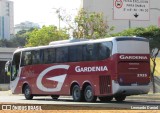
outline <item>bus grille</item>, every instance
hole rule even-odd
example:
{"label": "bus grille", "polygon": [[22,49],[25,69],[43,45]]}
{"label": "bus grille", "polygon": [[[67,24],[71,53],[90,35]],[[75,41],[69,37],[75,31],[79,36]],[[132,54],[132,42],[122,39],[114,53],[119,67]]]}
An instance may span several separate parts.
{"label": "bus grille", "polygon": [[106,94],[111,93],[111,80],[110,76],[100,76],[99,79],[100,93],[101,94]]}

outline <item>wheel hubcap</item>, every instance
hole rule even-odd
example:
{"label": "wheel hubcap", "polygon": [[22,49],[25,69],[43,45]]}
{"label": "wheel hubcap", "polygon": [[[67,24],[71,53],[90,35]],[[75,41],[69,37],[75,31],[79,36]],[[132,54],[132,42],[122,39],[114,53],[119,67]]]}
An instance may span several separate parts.
{"label": "wheel hubcap", "polygon": [[28,89],[26,89],[25,92],[26,95],[29,95],[30,94],[30,90]]}
{"label": "wheel hubcap", "polygon": [[79,90],[75,90],[74,92],[74,96],[76,99],[80,97],[80,93]]}
{"label": "wheel hubcap", "polygon": [[92,91],[91,90],[87,90],[86,92],[86,96],[87,98],[91,98],[92,96]]}

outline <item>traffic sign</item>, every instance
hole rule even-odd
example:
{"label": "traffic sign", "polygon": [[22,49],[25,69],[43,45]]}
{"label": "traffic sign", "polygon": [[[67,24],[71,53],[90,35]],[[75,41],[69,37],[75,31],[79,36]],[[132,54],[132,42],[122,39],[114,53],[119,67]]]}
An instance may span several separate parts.
{"label": "traffic sign", "polygon": [[113,0],[113,18],[116,19],[121,19],[136,20],[149,20],[150,18],[150,9],[149,5],[150,7],[149,3],[150,5],[150,0]]}
{"label": "traffic sign", "polygon": [[123,4],[122,0],[116,0],[115,2],[115,6],[116,8],[120,8],[124,5]]}

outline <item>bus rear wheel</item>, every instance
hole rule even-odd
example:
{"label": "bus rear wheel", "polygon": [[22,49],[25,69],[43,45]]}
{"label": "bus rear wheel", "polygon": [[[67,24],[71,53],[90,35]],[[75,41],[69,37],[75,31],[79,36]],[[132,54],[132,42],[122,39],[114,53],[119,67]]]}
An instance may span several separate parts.
{"label": "bus rear wheel", "polygon": [[26,85],[24,89],[24,95],[27,100],[31,100],[33,97],[32,93],[31,95],[31,90],[29,86],[30,85]]}
{"label": "bus rear wheel", "polygon": [[59,97],[59,95],[51,95],[51,96],[53,100],[57,100]]}
{"label": "bus rear wheel", "polygon": [[85,88],[84,92],[84,96],[86,101],[89,102],[95,102],[97,98],[97,96],[94,96],[94,93],[92,88],[91,85],[89,85]]}
{"label": "bus rear wheel", "polygon": [[113,98],[113,96],[108,96],[104,97],[99,97],[99,100],[102,102],[108,102],[112,100]]}
{"label": "bus rear wheel", "polygon": [[125,95],[121,95],[119,96],[115,96],[115,100],[118,102],[121,102],[125,100],[126,96]]}
{"label": "bus rear wheel", "polygon": [[82,101],[82,94],[79,86],[78,85],[74,85],[72,89],[72,96],[74,101],[77,102]]}

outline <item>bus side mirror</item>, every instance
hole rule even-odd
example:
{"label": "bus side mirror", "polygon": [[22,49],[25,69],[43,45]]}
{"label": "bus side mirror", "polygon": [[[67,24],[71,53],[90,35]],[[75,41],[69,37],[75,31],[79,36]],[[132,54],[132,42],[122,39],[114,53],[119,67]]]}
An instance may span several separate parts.
{"label": "bus side mirror", "polygon": [[5,65],[5,72],[7,76],[10,76],[11,74],[11,61],[7,61]]}

